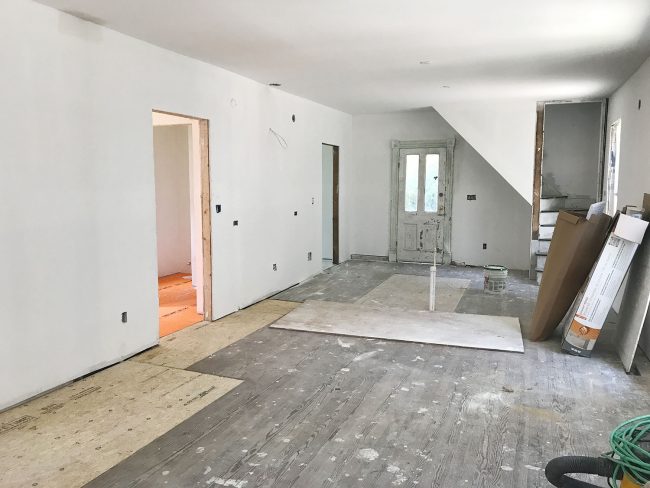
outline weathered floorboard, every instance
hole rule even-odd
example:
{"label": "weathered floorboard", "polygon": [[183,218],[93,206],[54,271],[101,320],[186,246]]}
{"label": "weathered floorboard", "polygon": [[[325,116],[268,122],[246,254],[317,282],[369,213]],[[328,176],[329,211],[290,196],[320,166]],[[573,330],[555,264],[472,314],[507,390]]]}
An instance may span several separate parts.
{"label": "weathered floorboard", "polygon": [[[642,357],[638,365],[643,376],[625,375],[613,347],[609,325],[590,360],[560,353],[557,338],[545,343],[526,342],[525,354],[382,341],[264,328],[190,366],[189,370],[242,379],[244,383],[91,482],[88,487],[266,487],[420,487],[443,488],[459,486],[513,488],[548,487],[541,469],[549,459],[562,454],[599,454],[607,449],[607,435],[620,421],[650,411],[648,364]],[[481,270],[449,268],[441,272],[453,277],[473,279],[457,307],[457,312],[519,316],[524,333],[529,323],[537,288],[515,274],[506,293],[500,297],[481,293]],[[419,269],[384,263],[354,263],[348,267],[336,266],[337,280],[317,279],[291,290],[294,299],[319,298],[352,302],[367,293],[368,283],[395,272],[419,274]],[[345,273],[364,276],[362,282],[341,287],[336,285]]]}

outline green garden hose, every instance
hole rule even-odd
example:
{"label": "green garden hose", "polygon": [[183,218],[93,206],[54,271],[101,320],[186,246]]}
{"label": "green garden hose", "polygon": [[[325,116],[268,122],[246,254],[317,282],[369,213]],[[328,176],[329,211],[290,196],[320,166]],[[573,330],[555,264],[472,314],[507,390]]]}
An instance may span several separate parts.
{"label": "green garden hose", "polygon": [[633,481],[642,486],[650,481],[650,452],[641,445],[650,446],[650,414],[631,419],[619,425],[612,433],[610,437],[610,444],[613,450],[602,456],[611,460],[615,465],[613,476],[608,480],[610,487],[617,488],[617,479],[621,479],[624,473]]}

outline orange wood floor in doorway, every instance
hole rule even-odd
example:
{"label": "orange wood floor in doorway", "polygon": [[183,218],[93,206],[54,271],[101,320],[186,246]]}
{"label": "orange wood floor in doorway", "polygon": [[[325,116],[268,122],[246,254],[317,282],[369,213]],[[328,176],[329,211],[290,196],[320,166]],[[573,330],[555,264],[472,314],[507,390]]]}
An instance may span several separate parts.
{"label": "orange wood floor in doorway", "polygon": [[158,282],[159,286],[159,326],[160,338],[199,322],[203,320],[203,315],[196,313],[196,291],[192,286],[191,277],[184,273],[179,273],[159,278]]}

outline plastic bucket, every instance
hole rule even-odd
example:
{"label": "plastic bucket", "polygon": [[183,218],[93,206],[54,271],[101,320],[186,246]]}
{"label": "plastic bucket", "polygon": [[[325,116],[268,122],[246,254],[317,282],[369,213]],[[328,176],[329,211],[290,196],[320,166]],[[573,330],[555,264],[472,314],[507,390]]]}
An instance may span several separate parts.
{"label": "plastic bucket", "polygon": [[505,292],[507,284],[508,268],[498,265],[486,265],[484,268],[484,292],[498,294]]}

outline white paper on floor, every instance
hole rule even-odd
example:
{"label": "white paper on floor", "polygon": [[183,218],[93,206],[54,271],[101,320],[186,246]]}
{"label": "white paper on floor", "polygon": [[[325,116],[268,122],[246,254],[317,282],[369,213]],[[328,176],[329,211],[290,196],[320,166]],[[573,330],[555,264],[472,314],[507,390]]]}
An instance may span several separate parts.
{"label": "white paper on floor", "polygon": [[472,348],[518,352],[524,352],[519,320],[515,317],[510,317],[408,310],[393,308],[374,307],[367,305],[308,300],[300,306],[274,323],[271,327],[276,328],[352,336],[422,343],[447,345]]}
{"label": "white paper on floor", "polygon": [[[380,307],[399,308],[407,310],[429,310],[429,294],[430,276],[404,275],[397,274],[392,276],[358,300],[356,303]],[[454,312],[465,291],[470,286],[471,280],[445,277],[436,277],[436,311],[445,312]]]}

